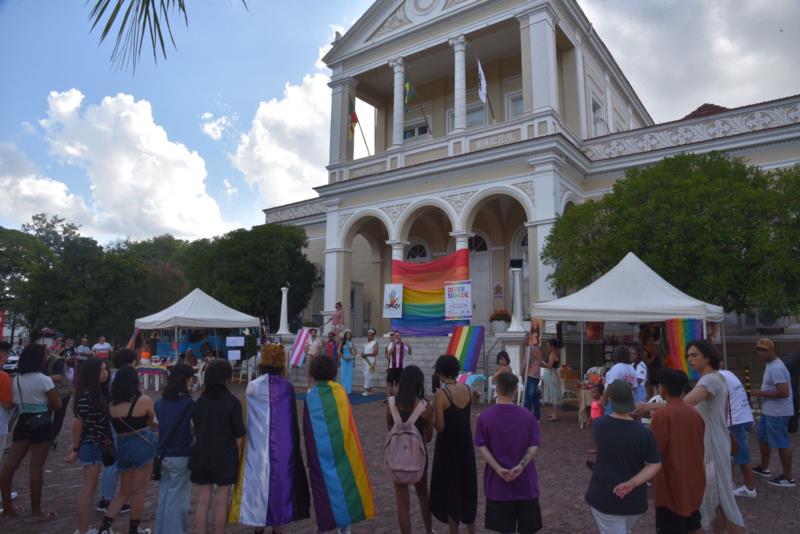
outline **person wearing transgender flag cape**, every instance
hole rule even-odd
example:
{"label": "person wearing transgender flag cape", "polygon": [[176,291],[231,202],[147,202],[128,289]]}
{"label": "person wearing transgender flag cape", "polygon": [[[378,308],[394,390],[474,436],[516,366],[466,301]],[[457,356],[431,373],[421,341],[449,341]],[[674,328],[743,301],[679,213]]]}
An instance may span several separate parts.
{"label": "person wearing transgender flag cape", "polygon": [[254,527],[259,534],[269,525],[275,534],[281,534],[281,527],[291,522],[309,518],[310,498],[307,478],[301,455],[299,429],[294,390],[290,382],[283,377],[286,363],[281,351],[270,351],[264,348],[259,365],[260,377],[249,383],[246,392],[246,402],[247,440],[228,518],[229,522],[235,522]]}
{"label": "person wearing transgender flag cape", "polygon": [[334,382],[337,372],[336,362],[330,358],[318,357],[311,361],[309,372],[311,386],[306,396],[304,415],[304,436],[311,489],[318,532],[330,532],[338,528],[339,534],[348,534],[352,525],[371,518],[375,516],[375,506],[360,440],[347,395],[341,385]]}

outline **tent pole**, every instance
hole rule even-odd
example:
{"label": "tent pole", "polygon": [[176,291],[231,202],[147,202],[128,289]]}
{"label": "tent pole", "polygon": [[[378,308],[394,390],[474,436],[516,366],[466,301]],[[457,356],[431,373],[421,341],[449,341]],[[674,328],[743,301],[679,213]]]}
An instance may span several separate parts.
{"label": "tent pole", "polygon": [[722,346],[723,352],[723,360],[725,369],[729,369],[728,364],[727,349],[726,340],[725,325],[724,316],[721,325]]}
{"label": "tent pole", "polygon": [[580,377],[582,381],[584,374],[584,333],[586,322],[582,320],[580,331]]}
{"label": "tent pole", "polygon": [[178,327],[176,324],[174,329],[175,349],[175,357],[177,360],[179,353],[179,348],[178,331]]}

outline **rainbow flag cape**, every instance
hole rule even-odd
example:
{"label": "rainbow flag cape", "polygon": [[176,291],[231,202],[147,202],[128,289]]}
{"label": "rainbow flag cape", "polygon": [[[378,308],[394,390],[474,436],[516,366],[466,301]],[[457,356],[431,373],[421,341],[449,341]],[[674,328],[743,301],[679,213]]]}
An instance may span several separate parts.
{"label": "rainbow flag cape", "polygon": [[294,390],[290,382],[278,375],[266,374],[250,382],[247,386],[245,410],[247,425],[246,444],[240,464],[239,477],[235,489],[228,517],[228,522],[236,522],[255,527],[278,526],[309,517],[310,501],[308,484],[301,454],[298,422]]}
{"label": "rainbow flag cape", "polygon": [[346,527],[375,516],[375,507],[362,448],[348,398],[342,386],[334,382],[319,382],[307,392],[304,413],[304,435],[317,527],[322,531]]}
{"label": "rainbow flag cape", "polygon": [[289,359],[289,363],[291,367],[303,367],[305,356],[306,343],[310,336],[310,328],[303,327],[298,333],[292,347]]}
{"label": "rainbow flag cape", "polygon": [[689,342],[702,338],[703,334],[702,320],[694,319],[672,319],[665,322],[666,335],[669,347],[669,352],[667,359],[666,366],[673,369],[681,370],[687,373],[690,380],[698,380],[700,375],[692,368],[688,364],[686,352],[686,347]]}
{"label": "rainbow flag cape", "polygon": [[445,320],[445,299],[444,284],[448,281],[469,279],[469,250],[463,249],[445,257],[426,263],[416,263],[392,260],[392,283],[403,284],[403,310],[401,319],[392,319],[392,329],[400,331],[403,335],[422,336],[445,336],[451,332],[454,326],[469,325],[469,320],[449,321]]}
{"label": "rainbow flag cape", "polygon": [[446,353],[455,356],[459,361],[462,372],[475,372],[483,345],[485,332],[483,326],[460,326],[455,328],[449,343]]}

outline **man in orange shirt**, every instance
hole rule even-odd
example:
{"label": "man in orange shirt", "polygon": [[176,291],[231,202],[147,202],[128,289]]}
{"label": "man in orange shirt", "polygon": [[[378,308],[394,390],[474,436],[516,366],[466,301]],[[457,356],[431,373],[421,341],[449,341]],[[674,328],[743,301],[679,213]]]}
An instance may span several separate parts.
{"label": "man in orange shirt", "polygon": [[702,531],[699,511],[705,489],[704,440],[705,423],[699,413],[682,398],[689,377],[682,371],[666,368],[658,372],[659,393],[668,403],[653,414],[651,425],[661,457],[662,470],[655,476],[654,491],[654,502],[656,509],[656,533],[661,534],[684,534]]}

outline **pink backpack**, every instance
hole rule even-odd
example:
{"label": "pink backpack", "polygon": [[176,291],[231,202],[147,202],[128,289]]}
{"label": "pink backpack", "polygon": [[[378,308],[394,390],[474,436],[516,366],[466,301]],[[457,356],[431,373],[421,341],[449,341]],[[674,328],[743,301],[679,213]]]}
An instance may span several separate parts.
{"label": "pink backpack", "polygon": [[393,483],[404,484],[415,484],[421,480],[425,471],[427,456],[427,451],[423,438],[414,424],[423,412],[426,406],[422,401],[418,402],[416,407],[407,420],[403,423],[395,403],[395,397],[390,397],[388,403],[394,423],[387,437],[384,449],[384,462],[388,470],[390,479]]}

